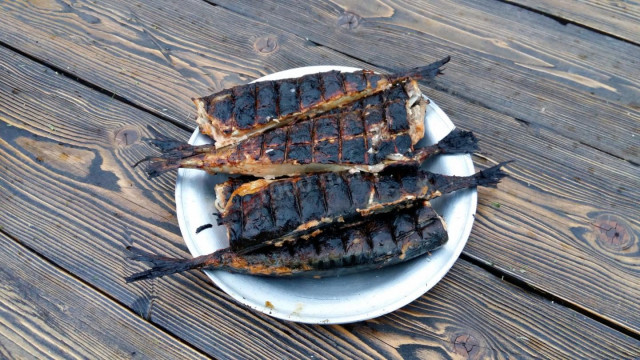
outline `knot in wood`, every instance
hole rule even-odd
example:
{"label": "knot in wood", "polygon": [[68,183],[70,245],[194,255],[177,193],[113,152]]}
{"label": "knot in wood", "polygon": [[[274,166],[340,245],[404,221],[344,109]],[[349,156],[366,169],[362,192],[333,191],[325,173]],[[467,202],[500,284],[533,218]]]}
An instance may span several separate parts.
{"label": "knot in wood", "polygon": [[362,21],[362,17],[354,13],[346,11],[339,15],[337,23],[340,27],[352,30],[358,27]]}
{"label": "knot in wood", "polygon": [[265,54],[270,53],[276,50],[278,45],[277,37],[271,35],[267,35],[259,38],[254,42],[254,48],[260,53]]}
{"label": "knot in wood", "polygon": [[457,336],[454,341],[455,353],[460,355],[465,356],[470,359],[478,357],[480,345],[477,339],[473,336],[469,334],[462,334]]}
{"label": "knot in wood", "polygon": [[139,135],[137,131],[129,128],[125,128],[117,131],[115,137],[115,141],[118,146],[123,147],[131,145],[135,143],[139,139]]}
{"label": "knot in wood", "polygon": [[629,249],[635,241],[635,236],[625,220],[613,214],[605,214],[607,213],[598,215],[593,223],[592,223],[595,228],[596,238],[597,243],[602,247],[608,250],[615,251],[621,251]]}

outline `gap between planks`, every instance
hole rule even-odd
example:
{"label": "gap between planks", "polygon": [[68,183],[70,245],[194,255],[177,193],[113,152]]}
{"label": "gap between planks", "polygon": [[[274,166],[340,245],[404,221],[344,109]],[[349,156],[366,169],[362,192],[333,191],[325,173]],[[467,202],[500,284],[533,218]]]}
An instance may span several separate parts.
{"label": "gap between planks", "polygon": [[525,290],[553,303],[557,303],[597,322],[635,339],[640,340],[640,334],[628,329],[612,320],[601,316],[568,300],[562,298],[542,289],[536,287],[502,269],[498,268],[487,262],[481,259],[466,253],[463,251],[460,256],[460,258],[484,270],[506,282]]}
{"label": "gap between planks", "polygon": [[47,67],[69,79],[73,80],[93,90],[109,96],[113,99],[135,108],[139,110],[152,115],[164,121],[166,121],[182,129],[190,132],[194,131],[195,127],[191,128],[160,113],[149,109],[135,103],[119,95],[85,79],[82,79],[61,68],[34,56],[2,41],[0,41],[0,46],[5,48],[29,59],[30,60]]}
{"label": "gap between planks", "polygon": [[512,0],[496,0],[496,1],[514,6],[528,11],[545,17],[553,20],[565,26],[568,24],[599,34],[610,37],[623,42],[633,45],[640,46],[640,43],[635,42],[625,38],[609,32],[595,28],[590,26],[561,16],[548,13],[541,10],[536,9],[526,5],[515,2]]}
{"label": "gap between planks", "polygon": [[[472,263],[493,275],[501,278],[522,289],[536,294],[548,300],[556,302],[589,318],[633,338],[640,340],[640,334],[627,329],[598,314],[589,311],[570,301],[559,298],[552,294],[537,288],[528,283],[513,276],[508,272],[492,266],[463,252],[461,258]],[[136,104],[117,94],[89,81],[80,78],[52,64],[1,41],[0,46],[23,56],[37,63],[47,67],[82,85],[111,97],[116,100],[170,123],[186,131],[194,130],[160,113]],[[0,233],[4,234],[53,266],[98,292],[110,300],[125,308],[135,315],[140,315],[108,294],[86,282],[64,269],[33,249],[27,246],[0,228]],[[445,92],[462,100],[505,115],[512,117],[479,101],[467,98],[444,87],[432,85],[435,90]],[[347,57],[388,71],[393,70],[388,67],[377,65],[326,45],[307,39],[311,43],[317,46],[323,47]],[[144,319],[149,323],[186,345],[201,353],[202,351],[159,325]],[[243,14],[208,0],[201,0],[212,6],[218,6],[242,17],[250,18]],[[589,146],[598,151],[618,159],[626,161],[636,166],[640,165],[633,162],[599,149]],[[544,16],[546,14],[502,0],[498,1],[521,7]],[[611,35],[585,26],[585,29],[609,36]],[[635,45],[635,43],[622,39],[621,40]]]}
{"label": "gap between planks", "polygon": [[23,248],[45,262],[76,281],[97,292],[101,296],[114,303],[133,315],[140,318],[151,326],[156,328],[177,342],[207,358],[211,358],[211,356],[202,350],[169,331],[160,325],[153,322],[137,313],[131,308],[127,306],[101,289],[96,287],[80,278],[75,274],[58,265],[39,252],[27,245],[11,234],[4,229],[0,228],[0,234],[5,236],[10,239]]}

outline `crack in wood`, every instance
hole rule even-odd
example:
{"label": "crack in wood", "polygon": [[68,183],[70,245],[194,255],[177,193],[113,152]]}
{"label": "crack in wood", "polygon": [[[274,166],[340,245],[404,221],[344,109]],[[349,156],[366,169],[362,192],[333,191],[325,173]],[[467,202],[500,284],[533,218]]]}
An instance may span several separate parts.
{"label": "crack in wood", "polygon": [[640,46],[640,43],[635,42],[622,37],[615,34],[598,29],[561,16],[555,15],[521,4],[508,0],[497,0],[500,2],[514,6],[537,14],[555,21],[559,23],[564,26],[570,24],[583,29],[602,35],[613,38],[620,41],[633,45]]}
{"label": "crack in wood", "polygon": [[483,269],[493,275],[523,290],[536,295],[546,300],[568,308],[582,315],[635,339],[640,340],[640,333],[626,327],[622,324],[593,312],[588,309],[583,307],[578,304],[566,299],[558,297],[541,288],[535,286],[516,276],[511,273],[498,268],[464,251],[459,257]]}

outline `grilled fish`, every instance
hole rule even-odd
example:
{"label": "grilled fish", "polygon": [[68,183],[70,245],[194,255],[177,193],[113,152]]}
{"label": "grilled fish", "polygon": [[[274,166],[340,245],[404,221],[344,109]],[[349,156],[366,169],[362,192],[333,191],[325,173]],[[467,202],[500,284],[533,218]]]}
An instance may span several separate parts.
{"label": "grilled fish", "polygon": [[402,85],[396,85],[383,93],[369,97],[349,106],[342,112],[335,112],[285,126],[217,150],[213,145],[193,146],[169,139],[151,129],[157,137],[153,142],[164,151],[160,157],[153,156],[143,159],[151,161],[146,170],[149,179],[179,167],[202,169],[212,173],[246,174],[261,177],[293,176],[313,172],[330,172],[352,170],[371,172],[378,172],[390,164],[400,162],[423,162],[427,157],[441,153],[469,153],[477,150],[477,141],[472,133],[455,130],[438,144],[417,150],[413,147],[424,135],[424,119],[426,104],[415,81],[409,81]]}
{"label": "grilled fish", "polygon": [[226,226],[231,249],[238,253],[247,253],[268,245],[280,246],[298,239],[308,239],[321,233],[324,229],[337,223],[348,223],[360,220],[373,214],[390,212],[394,209],[412,207],[417,201],[428,200],[461,189],[479,186],[494,187],[506,174],[499,169],[504,163],[467,177],[461,177],[436,174],[413,167],[394,168],[379,174],[365,173],[325,173],[273,180],[261,179],[245,183],[232,179],[216,186],[216,208],[220,211],[218,223]]}
{"label": "grilled fish", "polygon": [[364,70],[347,73],[335,71],[306,75],[299,78],[260,82],[238,86],[204,97],[192,99],[197,108],[197,122],[202,133],[210,136],[216,141],[215,147],[220,148],[254,136],[267,130],[286,125],[304,117],[310,117],[388,89],[394,84],[403,82],[409,79],[431,79],[440,73],[440,68],[451,59],[447,57],[430,65],[388,75],[376,74],[371,71]]}
{"label": "grilled fish", "polygon": [[413,151],[413,147],[424,135],[424,118],[427,104],[416,82],[411,80],[380,93],[345,106],[325,115],[281,127],[242,141],[236,144],[218,149],[213,145],[193,146],[167,138],[151,129],[156,137],[153,141],[164,153],[158,157],[151,156],[142,160],[151,160],[146,171],[150,179],[178,167],[203,169],[211,173],[249,174],[262,177],[272,177],[301,174],[307,172],[339,171],[360,165],[370,166],[379,163],[392,153],[407,156]]}
{"label": "grilled fish", "polygon": [[243,255],[234,252],[228,248],[191,259],[172,259],[153,255],[137,250],[132,259],[149,263],[154,267],[126,278],[127,282],[149,279],[193,269],[217,269],[235,273],[266,276],[308,276],[321,277],[341,275],[380,268],[406,261],[441,247],[448,239],[444,220],[425,202],[411,209],[405,209],[392,216],[377,215],[358,222],[335,228],[316,237],[311,241],[292,244],[282,247],[273,247],[264,251]]}

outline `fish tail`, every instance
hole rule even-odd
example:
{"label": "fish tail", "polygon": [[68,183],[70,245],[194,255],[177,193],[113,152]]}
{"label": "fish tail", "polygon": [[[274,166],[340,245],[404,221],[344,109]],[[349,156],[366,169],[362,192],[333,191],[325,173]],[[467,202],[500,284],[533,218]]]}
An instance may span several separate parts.
{"label": "fish tail", "polygon": [[472,153],[479,150],[478,145],[478,140],[472,132],[458,129],[454,129],[444,138],[436,144],[418,149],[417,148],[412,160],[419,165],[427,159],[437,154],[457,154]]}
{"label": "fish tail", "polygon": [[443,194],[466,188],[471,188],[479,186],[488,187],[494,187],[505,177],[509,175],[500,168],[513,161],[507,161],[481,171],[470,176],[463,177],[455,176],[451,176],[429,173],[429,180],[433,186],[434,189],[439,191]]}
{"label": "fish tail", "polygon": [[444,65],[450,61],[450,56],[446,56],[446,57],[442,59],[428,65],[407,70],[390,76],[391,80],[399,80],[408,78],[412,78],[418,80],[430,80],[443,73],[440,68]]}
{"label": "fish tail", "polygon": [[157,177],[166,172],[177,169],[181,167],[181,158],[177,157],[166,157],[151,157],[148,165],[145,171],[149,180],[150,179]]}
{"label": "fish tail", "polygon": [[163,153],[175,150],[185,150],[189,148],[194,148],[189,144],[179,140],[171,138],[161,133],[151,126],[147,126],[147,128],[154,138],[150,138],[144,139],[155,146],[160,149]]}
{"label": "fish tail", "polygon": [[159,132],[149,125],[148,129],[155,138],[145,140],[157,147],[162,153],[158,156],[148,156],[136,162],[131,166],[135,167],[144,162],[149,162],[146,172],[149,179],[156,177],[166,172],[177,169],[181,167],[198,167],[190,164],[199,162],[188,159],[196,155],[213,151],[216,147],[212,144],[194,146],[182,141],[170,138]]}
{"label": "fish tail", "polygon": [[146,280],[195,269],[200,269],[209,266],[214,266],[215,260],[219,258],[220,252],[215,252],[211,254],[201,256],[190,259],[183,259],[171,258],[152,254],[136,248],[129,248],[133,255],[129,259],[146,263],[152,267],[142,272],[135,273],[124,278],[127,283],[143,280]]}
{"label": "fish tail", "polygon": [[453,129],[446,137],[439,141],[437,145],[441,153],[445,154],[449,154],[472,153],[479,150],[478,144],[478,140],[472,132],[458,129]]}
{"label": "fish tail", "polygon": [[476,186],[493,187],[495,188],[496,186],[503,178],[508,176],[508,174],[500,169],[505,165],[514,161],[514,160],[504,162],[500,163],[490,168],[481,171],[473,175],[474,185]]}

